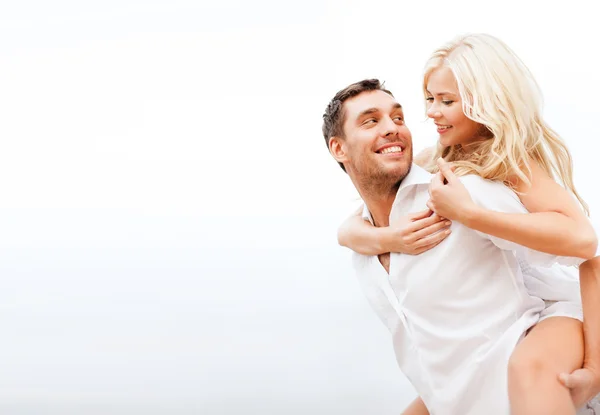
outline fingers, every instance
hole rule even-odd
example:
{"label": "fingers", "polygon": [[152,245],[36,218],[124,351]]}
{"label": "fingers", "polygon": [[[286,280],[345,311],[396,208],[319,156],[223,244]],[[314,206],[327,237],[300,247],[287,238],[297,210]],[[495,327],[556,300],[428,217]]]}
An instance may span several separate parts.
{"label": "fingers", "polygon": [[558,377],[561,384],[570,390],[571,396],[576,407],[580,407],[581,406],[595,395],[595,393],[590,394],[590,389],[591,383],[585,374],[576,371],[571,374],[561,373]]}
{"label": "fingers", "polygon": [[416,232],[442,221],[446,220],[433,212],[431,215],[425,218],[416,220],[411,224],[406,227],[408,232]]}
{"label": "fingers", "polygon": [[579,369],[570,374],[562,373],[559,376],[559,381],[566,387],[570,389],[578,388],[587,387],[592,383],[592,376],[584,369]]}
{"label": "fingers", "polygon": [[435,212],[434,205],[430,198],[426,203],[426,206],[431,210]]}
{"label": "fingers", "polygon": [[[437,236],[439,231],[448,229],[451,224],[451,221],[439,221],[418,231],[414,233],[415,240],[418,241],[418,245],[422,245],[432,242],[425,238]],[[442,239],[446,238],[444,236]]]}
{"label": "fingers", "polygon": [[564,373],[561,373],[559,376],[559,380],[563,385],[564,386],[570,389],[574,388],[573,387],[573,383],[569,375]]}
{"label": "fingers", "polygon": [[443,239],[421,247],[415,250],[415,255],[420,254],[429,250],[435,247],[440,244],[443,240]]}
{"label": "fingers", "polygon": [[429,209],[425,209],[425,210],[411,214],[410,217],[411,220],[414,221],[430,217],[433,213],[434,212]]}
{"label": "fingers", "polygon": [[[431,249],[443,241],[451,232],[450,228],[451,221],[439,217],[435,214],[430,217],[416,221],[403,230],[404,234],[402,238],[404,246],[400,252],[416,255]],[[422,225],[427,224],[426,227]]]}
{"label": "fingers", "polygon": [[435,174],[434,174],[429,187],[431,193],[432,188],[433,189],[434,189],[439,186],[443,186],[444,184],[444,177],[441,171]]}
{"label": "fingers", "polygon": [[432,235],[427,236],[417,241],[414,245],[414,249],[423,252],[432,248],[440,243],[445,239],[451,234],[451,230],[449,228],[440,231]]}
{"label": "fingers", "polygon": [[444,176],[448,183],[453,183],[456,179],[456,177],[451,168],[450,164],[446,162],[443,158],[438,158],[437,163],[438,166],[440,170],[440,173]]}

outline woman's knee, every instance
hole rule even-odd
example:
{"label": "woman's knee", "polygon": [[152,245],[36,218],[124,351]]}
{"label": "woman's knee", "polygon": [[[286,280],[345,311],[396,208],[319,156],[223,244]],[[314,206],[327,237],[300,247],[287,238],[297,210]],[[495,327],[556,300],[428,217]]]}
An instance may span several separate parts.
{"label": "woman's knee", "polygon": [[522,385],[532,385],[549,376],[555,371],[552,364],[541,356],[531,353],[521,353],[517,351],[510,357],[508,368],[508,380],[513,386]]}

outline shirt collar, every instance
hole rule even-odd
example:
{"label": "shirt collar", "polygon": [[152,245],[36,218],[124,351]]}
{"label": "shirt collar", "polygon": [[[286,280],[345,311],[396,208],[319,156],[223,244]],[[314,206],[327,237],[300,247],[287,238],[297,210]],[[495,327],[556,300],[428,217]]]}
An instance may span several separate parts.
{"label": "shirt collar", "polygon": [[[428,184],[431,182],[433,175],[422,168],[415,164],[412,164],[411,169],[409,173],[402,181],[398,190],[394,204],[400,200],[399,196],[403,191],[403,190],[417,185]],[[363,204],[362,218],[374,224],[372,217],[366,205],[367,204]]]}
{"label": "shirt collar", "polygon": [[430,184],[433,175],[422,168],[415,164],[413,164],[409,173],[402,181],[398,190],[398,194],[405,188],[416,185],[423,184]]}

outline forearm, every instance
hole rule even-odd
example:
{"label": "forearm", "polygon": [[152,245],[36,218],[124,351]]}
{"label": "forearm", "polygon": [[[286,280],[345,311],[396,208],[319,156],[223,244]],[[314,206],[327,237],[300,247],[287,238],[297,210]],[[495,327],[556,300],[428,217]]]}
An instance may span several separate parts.
{"label": "forearm", "polygon": [[584,321],[585,357],[585,366],[600,369],[600,256],[583,263],[579,269],[580,274],[581,294],[583,306]]}
{"label": "forearm", "polygon": [[465,213],[464,218],[460,220],[465,226],[490,235],[507,240],[532,249],[554,255],[576,257],[587,259],[591,258],[595,255],[598,241],[591,225],[579,222],[567,216],[557,212],[517,213],[504,213],[477,207]]}
{"label": "forearm", "polygon": [[418,397],[403,411],[402,415],[429,415],[429,413],[425,405],[420,397]]}
{"label": "forearm", "polygon": [[379,255],[389,252],[384,249],[386,234],[386,228],[379,228],[374,226],[357,215],[353,215],[344,222],[338,230],[338,243],[343,246],[347,247],[356,252],[363,255]]}

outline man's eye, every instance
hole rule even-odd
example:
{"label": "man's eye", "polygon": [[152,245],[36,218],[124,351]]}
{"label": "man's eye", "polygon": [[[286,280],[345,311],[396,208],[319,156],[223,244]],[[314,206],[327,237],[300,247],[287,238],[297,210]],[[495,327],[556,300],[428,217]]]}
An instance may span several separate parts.
{"label": "man's eye", "polygon": [[404,122],[403,117],[399,116],[398,116],[393,118],[395,119],[393,120],[400,121],[402,122],[403,120]]}
{"label": "man's eye", "polygon": [[366,121],[362,124],[369,124],[377,122],[375,121],[377,120],[372,118],[370,119],[364,120]]}

